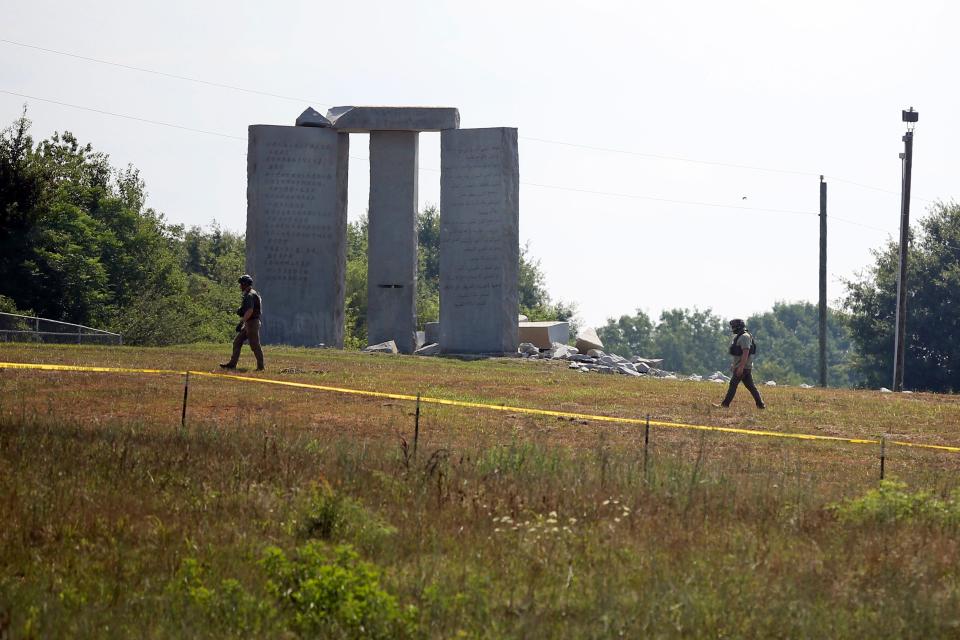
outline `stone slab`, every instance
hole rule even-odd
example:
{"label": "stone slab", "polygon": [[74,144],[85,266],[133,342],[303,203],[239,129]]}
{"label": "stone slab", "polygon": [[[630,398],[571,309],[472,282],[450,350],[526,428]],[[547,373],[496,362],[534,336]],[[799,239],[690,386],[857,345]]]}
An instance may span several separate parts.
{"label": "stone slab", "polygon": [[349,136],[328,128],[262,125],[251,125],[248,131],[248,174],[246,242],[246,271],[254,277],[255,287],[263,296],[264,308],[261,340],[267,344],[343,347]]}
{"label": "stone slab", "polygon": [[441,131],[459,128],[460,119],[458,109],[450,107],[401,107],[379,106],[339,106],[329,109],[326,117],[334,127],[342,132],[357,133],[376,131]]}
{"label": "stone slab", "polygon": [[394,340],[401,353],[413,353],[416,349],[416,296],[418,176],[418,133],[406,131],[375,131],[370,134],[370,191],[368,215],[368,267],[367,282],[368,305],[367,314],[368,340],[372,343]]}
{"label": "stone slab", "polygon": [[440,301],[440,343],[443,353],[515,353],[519,343],[518,318],[519,240],[519,173],[517,128],[489,128],[448,130],[441,132]]}
{"label": "stone slab", "polygon": [[430,343],[421,347],[414,352],[415,355],[428,356],[440,355],[440,348],[439,344],[434,343]]}
{"label": "stone slab", "polygon": [[536,321],[532,322],[518,322],[518,338],[520,342],[530,342],[542,349],[552,349],[555,342],[565,344],[569,339],[569,323],[560,321]]}
{"label": "stone slab", "polygon": [[424,332],[425,336],[424,338],[425,344],[439,343],[440,326],[440,322],[426,322],[424,325]]}
{"label": "stone slab", "polygon": [[576,348],[582,353],[587,353],[593,349],[603,349],[603,345],[596,332],[592,327],[583,327],[578,333],[576,339]]}
{"label": "stone slab", "polygon": [[362,352],[369,353],[383,353],[398,354],[398,347],[392,340],[376,344],[369,345],[362,350]]}

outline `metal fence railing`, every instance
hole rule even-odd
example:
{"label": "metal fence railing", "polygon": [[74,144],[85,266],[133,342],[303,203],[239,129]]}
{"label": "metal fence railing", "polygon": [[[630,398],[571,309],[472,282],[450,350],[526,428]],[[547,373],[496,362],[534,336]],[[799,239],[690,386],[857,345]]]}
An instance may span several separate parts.
{"label": "metal fence railing", "polygon": [[91,343],[95,344],[122,345],[123,339],[121,334],[76,324],[43,318],[0,312],[0,342],[36,342],[66,344],[70,343],[77,344]]}

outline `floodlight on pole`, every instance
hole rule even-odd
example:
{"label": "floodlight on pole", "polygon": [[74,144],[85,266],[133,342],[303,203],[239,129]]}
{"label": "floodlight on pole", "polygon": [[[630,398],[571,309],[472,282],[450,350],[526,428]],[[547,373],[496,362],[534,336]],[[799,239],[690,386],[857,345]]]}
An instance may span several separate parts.
{"label": "floodlight on pole", "polygon": [[920,114],[911,107],[907,110],[903,110],[901,118],[907,125],[907,130],[902,139],[904,143],[904,152],[900,154],[902,170],[901,226],[900,233],[899,264],[895,333],[895,342],[893,392],[903,392],[905,349],[907,270],[909,235],[909,216],[913,145],[913,133]]}

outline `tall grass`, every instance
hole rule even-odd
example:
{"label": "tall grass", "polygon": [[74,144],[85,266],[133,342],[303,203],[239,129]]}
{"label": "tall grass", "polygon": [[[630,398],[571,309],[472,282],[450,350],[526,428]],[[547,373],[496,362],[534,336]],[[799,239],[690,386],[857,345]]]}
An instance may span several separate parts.
{"label": "tall grass", "polygon": [[[898,518],[847,517],[875,485],[873,469],[846,477],[808,465],[809,444],[782,443],[774,451],[729,446],[729,441],[708,435],[657,444],[645,479],[640,450],[601,430],[589,446],[563,447],[542,436],[508,438],[483,432],[422,444],[417,456],[405,455],[398,437],[339,437],[295,423],[243,415],[232,421],[195,421],[185,430],[148,420],[83,423],[6,404],[0,412],[0,627],[12,637],[685,637],[950,637],[960,623],[956,520],[915,515],[909,508]],[[941,480],[938,499],[949,500],[950,482]]]}

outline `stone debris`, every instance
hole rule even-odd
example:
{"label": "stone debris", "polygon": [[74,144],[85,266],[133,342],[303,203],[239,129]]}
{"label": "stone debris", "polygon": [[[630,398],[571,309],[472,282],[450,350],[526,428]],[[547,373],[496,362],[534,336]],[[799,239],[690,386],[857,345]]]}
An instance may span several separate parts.
{"label": "stone debris", "polygon": [[571,347],[565,344],[557,343],[553,343],[552,348],[550,351],[551,355],[549,357],[556,359],[573,359],[574,356],[578,356],[580,355],[578,351],[575,347]]}
{"label": "stone debris", "polygon": [[538,322],[532,322],[520,321],[518,325],[519,340],[523,343],[532,343],[541,349],[551,349],[554,343],[560,343],[565,344],[569,339],[569,324],[565,322],[554,321]]}
{"label": "stone debris", "polygon": [[891,393],[893,392],[889,389],[885,387],[882,387],[878,390],[882,393]]}
{"label": "stone debris", "polygon": [[813,388],[813,386],[805,383],[803,383],[798,386],[801,388],[808,389]]}
{"label": "stone debris", "polygon": [[649,367],[658,367],[663,363],[663,359],[650,359],[637,356],[633,356],[630,360],[635,364],[639,364],[641,363],[646,365]]}
{"label": "stone debris", "polygon": [[391,340],[388,341],[368,346],[361,351],[367,353],[387,353],[396,354],[399,352],[395,341]]}
{"label": "stone debris", "polygon": [[309,107],[298,116],[295,122],[295,126],[320,127],[331,127],[332,123],[328,119],[311,107]]}
{"label": "stone debris", "polygon": [[539,357],[540,349],[534,344],[530,342],[524,342],[519,345],[518,350],[520,354],[527,357],[535,355]]}
{"label": "stone debris", "polygon": [[719,371],[715,371],[714,373],[710,375],[707,379],[712,382],[728,383],[730,381],[730,377]]}
{"label": "stone debris", "polygon": [[576,347],[580,353],[589,353],[591,349],[603,350],[603,345],[594,328],[588,327],[583,327],[578,333],[576,337]]}
{"label": "stone debris", "polygon": [[415,351],[413,355],[428,356],[440,355],[440,347],[438,343],[432,343],[423,346]]}
{"label": "stone debris", "polygon": [[771,380],[770,380],[765,383],[765,386],[777,386],[777,384],[775,381]]}

